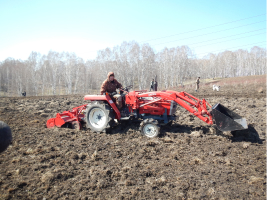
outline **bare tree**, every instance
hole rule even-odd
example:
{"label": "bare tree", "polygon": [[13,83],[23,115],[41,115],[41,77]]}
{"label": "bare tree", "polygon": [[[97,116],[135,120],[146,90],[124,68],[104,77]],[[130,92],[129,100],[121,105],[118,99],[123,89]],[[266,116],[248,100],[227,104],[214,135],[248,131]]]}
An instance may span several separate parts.
{"label": "bare tree", "polygon": [[17,60],[10,58],[0,62],[0,88],[1,94],[9,96],[20,95],[23,90],[26,90],[28,95],[66,94],[87,93],[91,90],[99,90],[102,83],[107,77],[106,76],[109,71],[115,72],[116,78],[124,85],[128,85],[132,84],[135,88],[144,89],[148,88],[151,80],[156,74],[158,77],[158,87],[166,89],[172,87],[176,87],[189,79],[194,79],[197,75],[204,78],[223,77],[231,77],[266,74],[266,49],[256,46],[251,48],[250,51],[240,49],[236,51],[226,51],[215,54],[211,53],[201,59],[197,59],[188,46],[178,46],[174,48],[165,48],[156,53],[149,44],[139,45],[136,41],[124,42],[120,45],[110,48],[99,50],[96,59],[84,62],[83,59],[79,58],[73,53],[64,52],[60,53],[51,51],[46,55],[42,55],[36,52],[32,52],[27,60]]}
{"label": "bare tree", "polygon": [[29,93],[31,93],[33,95],[38,95],[38,76],[37,71],[39,67],[40,62],[41,54],[36,52],[31,52],[31,53],[28,59],[29,77],[29,82],[27,83],[31,84],[27,87],[30,88]]}

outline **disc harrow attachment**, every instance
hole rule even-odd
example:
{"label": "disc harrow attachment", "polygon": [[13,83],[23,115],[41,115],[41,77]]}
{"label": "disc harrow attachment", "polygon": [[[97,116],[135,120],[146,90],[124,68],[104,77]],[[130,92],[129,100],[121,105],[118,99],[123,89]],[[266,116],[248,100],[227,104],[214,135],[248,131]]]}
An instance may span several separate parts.
{"label": "disc harrow attachment", "polygon": [[74,129],[81,129],[81,121],[83,120],[84,116],[84,112],[86,108],[87,104],[81,106],[73,108],[71,111],[65,111],[62,113],[57,113],[56,117],[54,118],[50,118],[47,122],[46,126],[48,127],[46,128],[52,128],[56,126],[59,127],[65,126],[69,126],[73,128]]}

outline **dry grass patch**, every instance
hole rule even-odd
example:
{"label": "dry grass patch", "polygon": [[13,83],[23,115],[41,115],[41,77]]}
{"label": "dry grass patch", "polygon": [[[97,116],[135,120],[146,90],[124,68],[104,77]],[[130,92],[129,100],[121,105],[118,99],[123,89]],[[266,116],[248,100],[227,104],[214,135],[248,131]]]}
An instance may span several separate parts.
{"label": "dry grass patch", "polygon": [[174,142],[173,139],[172,139],[169,137],[165,137],[165,139],[164,137],[162,141],[165,143],[173,143]]}
{"label": "dry grass patch", "polygon": [[246,149],[250,146],[250,143],[246,142],[243,144],[243,148]]}
{"label": "dry grass patch", "polygon": [[94,150],[96,151],[92,154],[91,159],[96,161],[97,159],[98,161],[99,157],[97,150]]}
{"label": "dry grass patch", "polygon": [[212,187],[211,186],[208,190],[208,195],[211,196],[215,194],[215,189]]}
{"label": "dry grass patch", "polygon": [[43,182],[51,182],[53,180],[54,176],[52,172],[50,171],[46,172],[46,173],[42,175],[41,180]]}
{"label": "dry grass patch", "polygon": [[192,164],[197,164],[195,165],[203,164],[203,162],[201,158],[196,157],[192,160]]}
{"label": "dry grass patch", "polygon": [[265,180],[263,177],[259,177],[251,176],[248,182],[248,183],[252,185],[252,184],[256,184]]}
{"label": "dry grass patch", "polygon": [[196,137],[201,137],[201,136],[203,133],[202,129],[201,131],[195,131],[191,132],[191,134],[189,135]]}

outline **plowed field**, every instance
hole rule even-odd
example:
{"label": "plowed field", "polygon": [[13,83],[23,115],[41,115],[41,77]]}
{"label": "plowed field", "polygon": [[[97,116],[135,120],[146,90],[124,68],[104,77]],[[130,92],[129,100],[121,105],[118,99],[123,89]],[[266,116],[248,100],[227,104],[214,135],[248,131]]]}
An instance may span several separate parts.
{"label": "plowed field", "polygon": [[67,96],[0,98],[0,119],[10,126],[13,136],[13,141],[6,151],[0,154],[0,199],[266,199],[266,89],[264,84],[262,91],[249,84],[244,87],[239,87],[235,85],[222,87],[220,92],[213,92],[211,87],[200,88],[199,93],[190,88],[188,92],[199,98],[204,98],[212,105],[220,103],[247,119],[249,128],[246,130],[220,133],[215,131],[209,126],[180,107],[177,112],[179,119],[171,125],[161,127],[161,135],[157,138],[150,139],[139,134],[139,123],[123,124],[113,128],[110,133],[94,133],[85,128],[79,131],[66,128],[59,128],[47,129],[45,125],[48,118],[55,117],[56,113],[84,104],[83,95]]}

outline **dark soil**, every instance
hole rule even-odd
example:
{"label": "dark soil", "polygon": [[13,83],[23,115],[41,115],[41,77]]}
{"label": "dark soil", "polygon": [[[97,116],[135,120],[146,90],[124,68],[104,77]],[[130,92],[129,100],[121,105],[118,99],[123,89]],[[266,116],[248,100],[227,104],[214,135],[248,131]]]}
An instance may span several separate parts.
{"label": "dark soil", "polygon": [[151,139],[139,134],[139,123],[128,123],[113,128],[110,133],[97,134],[85,129],[79,131],[66,128],[57,128],[47,129],[45,125],[48,118],[55,117],[56,113],[84,104],[83,96],[62,96],[11,98],[0,98],[0,119],[10,126],[13,136],[13,141],[6,151],[0,154],[0,199],[159,199],[266,199],[266,90],[259,92],[252,88],[253,92],[247,92],[251,89],[247,86],[241,90],[235,91],[235,87],[224,88],[219,92],[214,92],[206,88],[198,92],[186,91],[200,98],[204,98],[212,105],[219,102],[240,115],[246,118],[249,126],[247,130],[220,133],[180,107],[177,113],[179,119],[171,125],[161,127],[160,137]]}

